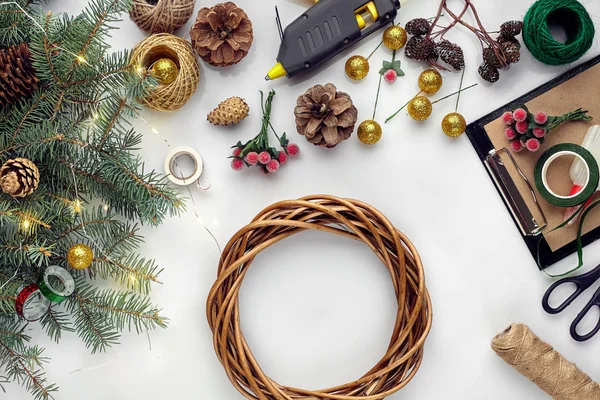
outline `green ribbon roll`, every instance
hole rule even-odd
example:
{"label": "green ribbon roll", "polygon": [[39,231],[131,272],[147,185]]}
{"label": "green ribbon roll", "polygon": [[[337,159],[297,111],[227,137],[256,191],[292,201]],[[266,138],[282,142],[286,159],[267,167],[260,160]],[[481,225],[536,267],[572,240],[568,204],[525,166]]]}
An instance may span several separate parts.
{"label": "green ribbon roll", "polygon": [[[582,204],[590,198],[597,190],[600,179],[600,173],[598,165],[593,155],[585,148],[575,144],[566,143],[553,146],[541,155],[535,166],[534,173],[534,181],[540,195],[551,204],[560,207],[572,207]],[[582,190],[575,195],[563,196],[554,193],[547,182],[547,172],[550,165],[553,161],[560,157],[569,155],[574,156],[582,160],[588,171],[588,179]]]}
{"label": "green ribbon roll", "polygon": [[[75,283],[73,278],[69,272],[63,268],[58,266],[49,266],[44,272],[42,279],[38,282],[38,286],[41,293],[49,300],[56,303],[59,303],[63,301],[74,292],[75,287]],[[50,281],[50,276],[53,276],[61,281],[64,286],[65,287],[61,289],[53,287]]]}

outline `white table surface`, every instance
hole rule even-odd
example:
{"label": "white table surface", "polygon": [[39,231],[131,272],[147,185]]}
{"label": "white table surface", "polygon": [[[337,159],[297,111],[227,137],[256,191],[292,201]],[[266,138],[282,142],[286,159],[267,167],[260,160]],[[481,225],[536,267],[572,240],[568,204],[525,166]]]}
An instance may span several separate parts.
{"label": "white table surface", "polygon": [[[250,53],[238,66],[220,69],[201,64],[202,77],[196,94],[183,109],[169,114],[144,110],[144,117],[175,146],[192,146],[202,154],[212,187],[208,192],[192,191],[204,224],[214,233],[222,246],[263,208],[276,201],[319,192],[360,199],[378,208],[415,243],[423,260],[434,312],[433,326],[426,344],[423,364],[411,384],[389,399],[543,399],[547,396],[502,361],[490,348],[490,339],[513,321],[522,321],[595,379],[600,381],[600,337],[580,345],[569,337],[568,326],[593,291],[581,297],[563,315],[549,316],[541,309],[540,300],[551,280],[540,273],[466,136],[451,141],[440,131],[440,120],[454,108],[454,99],[437,104],[427,123],[415,123],[404,112],[384,126],[384,137],[373,148],[362,145],[355,136],[332,150],[314,147],[295,132],[293,109],[297,96],[314,84],[332,82],[351,95],[359,111],[359,122],[371,117],[380,63],[392,54],[381,48],[372,58],[372,72],[364,82],[354,83],[344,75],[344,62],[352,54],[368,55],[381,38],[377,33],[305,80],[265,82],[263,77],[275,60],[279,43],[272,6],[278,5],[284,25],[300,14],[308,3],[301,0],[237,0],[253,20],[255,40]],[[366,246],[358,246],[349,240],[311,231],[286,240],[258,256],[244,282],[240,299],[243,331],[262,368],[279,383],[308,388],[329,387],[359,378],[384,354],[394,322],[394,297],[388,274]],[[215,355],[205,315],[205,300],[216,275],[219,253],[213,241],[193,215],[191,209],[179,218],[167,219],[160,228],[142,228],[146,243],[141,251],[165,269],[161,276],[164,285],[154,287],[152,298],[170,319],[169,329],[151,332],[151,350],[146,336],[126,333],[118,346],[93,356],[74,334],[67,334],[57,346],[33,325],[34,342],[47,347],[45,355],[52,358],[47,377],[61,387],[56,399],[187,399],[234,400],[242,398],[228,380]],[[461,45],[466,54],[466,84],[478,82],[479,86],[463,94],[459,111],[471,122],[570,68],[543,66],[524,49],[519,64],[502,73],[501,80],[493,86],[483,82],[476,73],[481,57],[475,37],[459,27],[448,37]],[[251,169],[238,174],[229,168],[229,146],[257,135],[261,120],[258,90],[277,90],[273,106],[273,125],[301,146],[302,155],[270,177]],[[424,66],[400,56],[406,76],[391,86],[383,82],[377,118],[380,122],[417,92],[417,78]],[[206,114],[222,100],[233,95],[247,98],[252,115],[232,130],[214,127],[206,122]],[[529,5],[529,1],[507,0],[500,2],[474,1],[488,30],[496,30],[502,22],[523,17]],[[136,127],[146,133],[141,153],[150,167],[161,170],[167,147],[138,120]],[[126,15],[110,42],[117,48],[131,47],[145,36]],[[435,16],[438,0],[413,0],[400,11],[399,22],[403,24],[415,17]],[[56,0],[44,6],[45,10],[79,12],[86,1]],[[438,97],[457,89],[461,74],[444,74],[445,84]],[[7,386],[9,399],[29,399],[24,390],[15,384]],[[584,0],[596,24],[600,26],[600,2]],[[589,266],[600,260],[600,247],[592,245],[585,250]],[[599,54],[597,38],[584,60]],[[178,34],[187,38],[193,17]],[[214,3],[201,0],[195,10]]]}

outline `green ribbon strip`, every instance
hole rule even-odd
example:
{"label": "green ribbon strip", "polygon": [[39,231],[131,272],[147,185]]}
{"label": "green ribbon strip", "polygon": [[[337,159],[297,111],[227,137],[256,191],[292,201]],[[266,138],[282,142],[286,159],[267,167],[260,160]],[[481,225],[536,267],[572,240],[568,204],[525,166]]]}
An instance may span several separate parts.
{"label": "green ribbon strip", "polygon": [[41,293],[49,300],[56,303],[59,303],[65,300],[66,300],[67,296],[62,296],[57,294],[48,287],[44,281],[44,279],[40,279],[39,283],[38,281],[38,286]]}

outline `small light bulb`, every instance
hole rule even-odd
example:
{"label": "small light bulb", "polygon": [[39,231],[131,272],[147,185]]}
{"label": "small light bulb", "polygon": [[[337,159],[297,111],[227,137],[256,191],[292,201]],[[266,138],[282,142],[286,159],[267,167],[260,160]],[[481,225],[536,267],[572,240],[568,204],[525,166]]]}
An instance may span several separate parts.
{"label": "small light bulb", "polygon": [[93,119],[96,120],[97,120],[99,116],[100,115],[96,112],[95,114],[94,112]]}
{"label": "small light bulb", "polygon": [[73,207],[75,212],[80,213],[81,211],[81,204],[82,204],[80,200],[78,198],[74,203],[74,207]]}
{"label": "small light bulb", "polygon": [[26,230],[29,229],[31,224],[29,219],[24,219],[21,224],[22,228],[22,229]]}
{"label": "small light bulb", "polygon": [[145,68],[142,66],[138,66],[137,68],[137,72],[140,74],[144,74],[145,72]]}
{"label": "small light bulb", "polygon": [[78,54],[77,59],[80,63],[87,63],[86,59],[83,56],[79,55]]}
{"label": "small light bulb", "polygon": [[103,207],[104,211],[108,211],[109,207],[108,203],[107,205],[106,203]]}
{"label": "small light bulb", "polygon": [[133,282],[137,281],[136,280],[136,277],[135,276],[132,272],[129,276],[129,279]]}
{"label": "small light bulb", "polygon": [[158,130],[156,128],[152,128],[151,131],[156,134],[159,134]]}

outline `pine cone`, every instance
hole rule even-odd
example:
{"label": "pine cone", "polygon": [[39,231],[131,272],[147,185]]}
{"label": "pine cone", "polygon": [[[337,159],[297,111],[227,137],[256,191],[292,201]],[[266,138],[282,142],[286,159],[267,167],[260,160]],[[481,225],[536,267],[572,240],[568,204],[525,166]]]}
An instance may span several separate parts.
{"label": "pine cone", "polygon": [[201,58],[208,63],[215,66],[227,66],[235,64],[242,60],[248,53],[253,41],[253,31],[252,24],[247,14],[233,2],[219,3],[211,8],[202,8],[198,13],[196,21],[190,31],[192,45]]}
{"label": "pine cone", "polygon": [[511,42],[505,42],[501,44],[501,45],[505,54],[507,62],[512,64],[517,63],[520,61],[520,47],[515,44]]}
{"label": "pine cone", "polygon": [[35,75],[31,60],[31,55],[27,43],[20,43],[20,44],[0,50],[0,108],[4,108],[21,100],[29,96],[37,87],[39,80]]}
{"label": "pine cone", "polygon": [[523,22],[521,21],[510,21],[503,23],[500,28],[500,31],[503,36],[509,38],[513,38],[521,33],[523,28]]}
{"label": "pine cone", "polygon": [[427,38],[420,36],[413,36],[407,43],[405,49],[405,53],[406,57],[415,60],[420,61],[427,60],[431,58],[437,58],[435,51],[435,45],[433,41]]}
{"label": "pine cone", "polygon": [[465,67],[464,54],[461,48],[456,44],[452,43],[447,40],[441,40],[436,46],[436,50],[440,57],[443,61],[451,66],[456,70],[461,70]]}
{"label": "pine cone", "polygon": [[499,59],[494,50],[490,47],[483,49],[483,61],[490,66],[497,69],[501,69],[501,68],[505,67],[505,64]]}
{"label": "pine cone", "polygon": [[479,68],[478,71],[481,77],[485,80],[491,83],[494,83],[498,81],[500,77],[500,73],[499,73],[498,69],[484,62]]}
{"label": "pine cone", "polygon": [[431,26],[430,22],[426,19],[422,18],[416,18],[406,23],[405,28],[406,32],[412,35],[425,35],[429,33]]}
{"label": "pine cone", "polygon": [[502,34],[498,36],[497,41],[498,43],[502,44],[508,42],[512,43],[516,46],[517,46],[520,51],[521,47],[521,44],[517,38],[513,37],[506,37]]}
{"label": "pine cone", "polygon": [[15,158],[7,161],[0,169],[0,187],[3,192],[14,197],[24,197],[32,193],[38,186],[40,177],[38,169],[34,163],[27,159],[23,158]]}
{"label": "pine cone", "polygon": [[294,110],[297,132],[305,136],[310,143],[331,148],[350,137],[353,131],[357,120],[358,112],[349,95],[343,92],[338,92],[335,85],[329,83],[323,86],[315,85],[297,99],[297,104]]}
{"label": "pine cone", "polygon": [[208,121],[215,125],[219,125],[224,126],[232,124],[237,124],[249,115],[249,108],[245,100],[239,97],[231,97],[220,103],[217,108],[210,112],[207,117]]}

